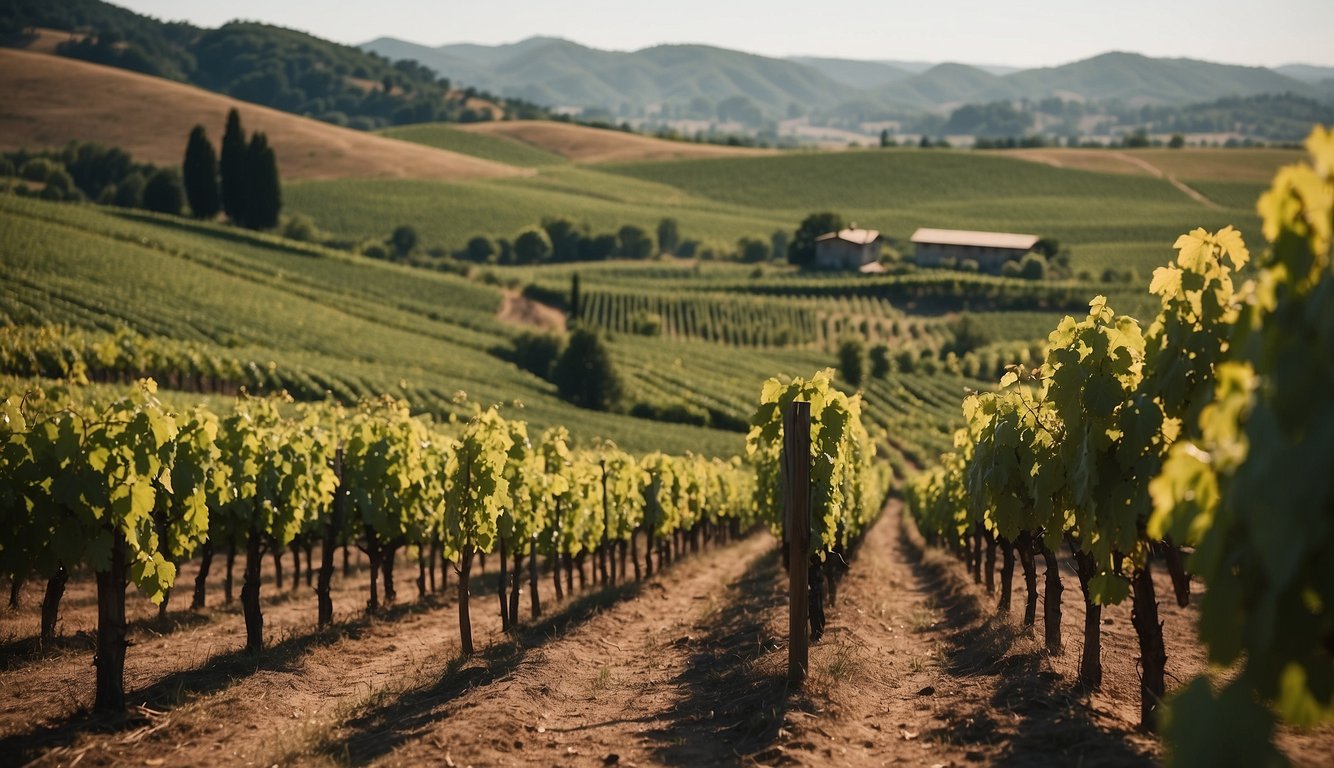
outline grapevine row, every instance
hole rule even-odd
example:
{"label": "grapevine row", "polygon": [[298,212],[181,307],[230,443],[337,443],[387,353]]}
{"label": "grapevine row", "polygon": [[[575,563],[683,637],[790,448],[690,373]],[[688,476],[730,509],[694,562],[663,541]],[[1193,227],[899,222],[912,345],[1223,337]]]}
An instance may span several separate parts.
{"label": "grapevine row", "polygon": [[351,545],[365,550],[372,564],[371,610],[378,606],[377,575],[391,590],[394,553],[404,547],[416,552],[422,566],[439,558],[457,567],[462,647],[470,653],[469,575],[474,556],[495,552],[511,570],[501,582],[503,626],[515,626],[524,560],[528,559],[533,614],[540,613],[535,558],[548,559],[558,600],[562,565],[572,591],[572,568],[591,556],[605,578],[615,573],[614,555],[620,550],[624,578],[625,548],[646,540],[645,565],[651,575],[654,546],[661,564],[705,536],[733,535],[755,523],[754,473],[739,462],[694,457],[632,456],[606,442],[589,451],[572,450],[567,432],[558,426],[530,439],[525,422],[506,419],[493,407],[456,423],[440,424],[410,414],[404,402],[366,401],[355,409],[245,397],[223,416],[201,407],[178,412],[162,402],[151,379],[140,383],[130,395],[99,403],[96,394],[62,384],[36,387],[9,380],[0,413],[0,570],[17,580],[33,575],[49,580],[42,633],[51,637],[66,577],[85,565],[98,575],[97,709],[123,708],[124,604],[128,581],[158,604],[168,599],[180,562],[201,555],[195,605],[200,605],[213,553],[244,551],[242,602],[250,651],[263,646],[263,617],[259,598],[261,557],[322,540],[324,561],[317,590],[321,625],[333,620],[328,584],[334,549]]}
{"label": "grapevine row", "polygon": [[[1175,758],[1186,764],[1259,764],[1279,760],[1271,742],[1274,716],[1304,726],[1334,717],[1334,590],[1327,553],[1334,540],[1334,367],[1334,279],[1330,240],[1334,235],[1334,134],[1318,128],[1308,142],[1314,163],[1283,168],[1259,204],[1270,249],[1253,278],[1239,285],[1236,277],[1251,259],[1240,235],[1230,227],[1213,234],[1199,229],[1178,239],[1176,259],[1155,272],[1149,288],[1160,309],[1148,326],[1114,312],[1100,296],[1082,321],[1067,316],[1051,334],[1044,362],[1035,370],[1013,367],[997,392],[969,395],[962,404],[966,423],[938,468],[919,477],[908,496],[920,529],[965,556],[980,581],[985,547],[988,584],[997,547],[1004,554],[1000,607],[1007,609],[1014,553],[1018,552],[1029,589],[1024,622],[1034,624],[1036,609],[1034,555],[1042,554],[1048,570],[1044,617],[1048,650],[1060,653],[1060,585],[1055,559],[1063,543],[1073,555],[1087,610],[1079,677],[1089,688],[1100,685],[1100,607],[1129,599],[1139,642],[1143,723],[1163,726]],[[1151,571],[1159,556],[1172,574],[1177,600],[1183,607],[1191,599],[1186,567],[1206,584],[1198,628],[1214,663],[1239,666],[1217,693],[1207,680],[1192,681],[1163,712],[1165,653]],[[1210,723],[1257,723],[1219,733]]]}

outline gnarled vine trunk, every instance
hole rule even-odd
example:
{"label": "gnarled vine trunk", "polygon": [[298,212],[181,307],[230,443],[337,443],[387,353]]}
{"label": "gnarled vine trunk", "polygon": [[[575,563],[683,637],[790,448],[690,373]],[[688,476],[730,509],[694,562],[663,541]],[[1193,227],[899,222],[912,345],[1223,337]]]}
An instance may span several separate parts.
{"label": "gnarled vine trunk", "polygon": [[1045,566],[1044,623],[1044,638],[1047,652],[1052,655],[1060,655],[1062,651],[1061,618],[1061,599],[1063,587],[1060,577],[1057,553],[1047,547],[1044,542],[1041,551]]}
{"label": "gnarled vine trunk", "polygon": [[463,654],[470,655],[474,653],[469,608],[469,595],[470,573],[474,552],[471,547],[465,547],[460,555],[460,564],[458,584],[459,622],[461,641],[461,650]]}
{"label": "gnarled vine trunk", "polygon": [[224,588],[224,599],[225,603],[230,604],[234,600],[233,585],[234,565],[236,554],[236,547],[234,543],[228,545],[225,563]]}
{"label": "gnarled vine trunk", "polygon": [[59,612],[59,606],[63,596],[68,578],[68,573],[64,566],[60,565],[48,581],[45,591],[41,614],[40,642],[43,648],[54,641]]}
{"label": "gnarled vine trunk", "polygon": [[1100,645],[1101,619],[1101,606],[1094,603],[1090,596],[1089,583],[1095,572],[1096,566],[1092,556],[1079,551],[1074,551],[1076,567],[1085,604],[1084,643],[1078,674],[1079,682],[1088,689],[1098,689],[1101,684]]}
{"label": "gnarled vine trunk", "polygon": [[261,535],[258,530],[252,527],[247,538],[246,555],[241,599],[247,634],[247,650],[256,654],[263,649],[263,620],[259,597],[260,593],[261,567],[262,554],[261,549]]}
{"label": "gnarled vine trunk", "polygon": [[[337,546],[337,538],[344,524],[346,497],[342,486],[343,468],[343,450],[340,446],[336,451],[334,461],[334,472],[337,483],[334,495],[331,513],[325,523],[322,542],[321,565],[316,590],[318,606],[318,627],[325,627],[333,622],[333,608],[331,596],[331,583],[334,567],[334,552]],[[344,546],[344,559],[348,555]]]}
{"label": "gnarled vine trunk", "polygon": [[1166,655],[1162,629],[1163,625],[1159,620],[1150,559],[1146,557],[1145,562],[1132,580],[1133,595],[1132,612],[1132,621],[1138,637],[1141,662],[1141,728],[1151,731],[1157,730],[1157,712],[1164,696]]}
{"label": "gnarled vine trunk", "polygon": [[998,537],[998,545],[1001,549],[1002,559],[1002,565],[1000,573],[1000,596],[998,601],[997,610],[1004,613],[1009,612],[1011,607],[1012,586],[1015,562],[1014,548],[1011,542],[1003,537]]}
{"label": "gnarled vine trunk", "polygon": [[508,575],[507,564],[507,550],[505,536],[498,536],[499,544],[500,579],[497,592],[503,632],[509,632],[511,627],[507,596],[506,584]]}
{"label": "gnarled vine trunk", "polygon": [[1023,626],[1030,627],[1035,625],[1038,597],[1036,566],[1034,554],[1034,543],[1031,535],[1026,531],[1021,534],[1017,544],[1019,557],[1025,581],[1026,595],[1025,611],[1023,621]]}
{"label": "gnarled vine trunk", "polygon": [[114,533],[109,569],[97,572],[98,623],[94,664],[96,668],[95,712],[119,712],[125,710],[124,665],[126,647],[125,593],[127,585],[127,544],[122,533],[118,529]]}
{"label": "gnarled vine trunk", "polygon": [[537,538],[534,534],[530,539],[530,545],[531,551],[529,557],[529,579],[531,596],[531,614],[534,619],[540,616],[542,612],[540,603],[540,599],[538,589],[538,569],[537,546]]}

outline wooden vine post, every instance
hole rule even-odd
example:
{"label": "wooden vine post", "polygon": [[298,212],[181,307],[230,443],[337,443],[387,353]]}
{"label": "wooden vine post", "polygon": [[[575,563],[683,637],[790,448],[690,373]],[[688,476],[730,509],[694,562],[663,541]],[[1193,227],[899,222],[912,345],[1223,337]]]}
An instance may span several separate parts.
{"label": "wooden vine post", "polygon": [[808,554],[810,540],[810,403],[793,401],[785,409],[783,415],[783,505],[786,521],[790,608],[788,681],[798,685],[806,678],[809,654],[808,616],[809,609]]}

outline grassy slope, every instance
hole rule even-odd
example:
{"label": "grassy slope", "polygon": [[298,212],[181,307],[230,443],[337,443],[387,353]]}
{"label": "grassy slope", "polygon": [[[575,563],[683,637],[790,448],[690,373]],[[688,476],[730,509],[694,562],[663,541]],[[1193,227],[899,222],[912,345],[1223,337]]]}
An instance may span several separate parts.
{"label": "grassy slope", "polygon": [[515,139],[472,131],[461,130],[458,126],[441,123],[422,124],[399,126],[383,129],[379,133],[390,138],[429,146],[500,163],[524,167],[539,167],[562,164],[568,161],[558,153],[539,148]]}
{"label": "grassy slope", "polygon": [[264,131],[276,152],[284,179],[323,179],[347,177],[405,177],[455,180],[525,174],[525,169],[344,128],[240,101],[181,83],[66,58],[10,49],[0,49],[0,97],[8,106],[0,115],[0,149],[62,147],[71,140],[94,141],[128,150],[137,160],[172,165],[180,164],[188,134],[195,124],[205,125],[217,146],[229,108],[239,109],[245,129]]}
{"label": "grassy slope", "polygon": [[708,205],[708,201],[690,198],[660,184],[655,191],[634,180],[575,168],[543,173],[530,184],[452,183],[409,180],[352,180],[295,184],[284,189],[289,210],[310,214],[322,227],[347,236],[384,238],[398,224],[413,224],[425,244],[461,248],[470,236],[481,234],[512,238],[522,228],[536,225],[545,217],[565,217],[587,225],[595,232],[613,232],[630,223],[652,230],[663,216],[677,217],[685,237],[708,238],[731,243],[741,234],[765,234],[790,225],[785,218],[734,206]]}
{"label": "grassy slope", "polygon": [[768,150],[667,140],[609,129],[595,128],[554,121],[506,121],[475,123],[463,126],[461,130],[485,135],[505,137],[553,152],[580,163],[620,162],[742,156],[764,156],[772,153]]}
{"label": "grassy slope", "polygon": [[[1252,240],[1259,236],[1253,203],[1243,182],[1212,182],[1204,191],[1222,189],[1219,201],[1227,210],[1212,210],[1186,197],[1163,179],[1060,168],[993,154],[899,150],[812,153],[544,168],[534,177],[455,184],[400,181],[340,181],[291,185],[287,198],[292,208],[313,215],[321,225],[347,235],[384,237],[395,224],[413,222],[427,243],[459,249],[472,234],[508,236],[549,216],[564,216],[589,225],[595,231],[612,231],[627,223],[652,228],[664,215],[679,219],[683,236],[729,246],[742,236],[765,236],[779,228],[790,232],[807,213],[834,209],[850,220],[905,241],[918,226],[1029,232],[1058,239],[1073,250],[1076,268],[1098,274],[1107,266],[1131,267],[1145,273],[1163,262],[1162,251],[1181,233],[1199,226],[1214,228],[1236,223]],[[1256,157],[1219,150],[1212,155],[1182,155],[1173,169],[1185,178],[1248,178],[1283,154]]]}
{"label": "grassy slope", "polygon": [[1230,149],[1184,148],[1176,150],[1157,148],[1139,149],[1041,148],[1036,149],[1002,150],[987,152],[1002,157],[1030,160],[1058,167],[1135,175],[1148,175],[1147,170],[1130,159],[1137,158],[1167,174],[1186,180],[1204,181],[1246,182],[1256,184],[1268,184],[1279,166],[1299,161],[1303,156],[1299,150],[1285,149]]}

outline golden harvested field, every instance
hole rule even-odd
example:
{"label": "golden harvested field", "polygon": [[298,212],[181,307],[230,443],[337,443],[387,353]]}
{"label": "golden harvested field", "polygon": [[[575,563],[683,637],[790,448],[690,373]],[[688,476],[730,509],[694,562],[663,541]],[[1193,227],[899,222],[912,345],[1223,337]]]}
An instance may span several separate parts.
{"label": "golden harvested field", "polygon": [[61,147],[72,140],[94,141],[127,150],[138,160],[162,164],[180,163],[190,129],[197,124],[205,125],[215,146],[219,143],[228,109],[238,107],[245,129],[265,132],[276,151],[286,180],[391,177],[455,181],[531,174],[529,170],[336,126],[236,100],[189,85],[71,59],[19,50],[0,49],[0,145],[0,149]]}
{"label": "golden harvested field", "polygon": [[1125,150],[1119,149],[1041,148],[1037,149],[1003,150],[994,152],[1002,156],[1028,160],[1063,168],[1135,175],[1171,176],[1180,179],[1199,181],[1245,182],[1267,184],[1280,166],[1294,162],[1302,157],[1302,151],[1285,149],[1242,149],[1186,148],[1176,150],[1160,148]]}
{"label": "golden harvested field", "polygon": [[550,121],[508,121],[470,124],[459,128],[470,132],[507,138],[559,154],[577,163],[628,162],[772,154],[770,150],[671,141],[617,131]]}

